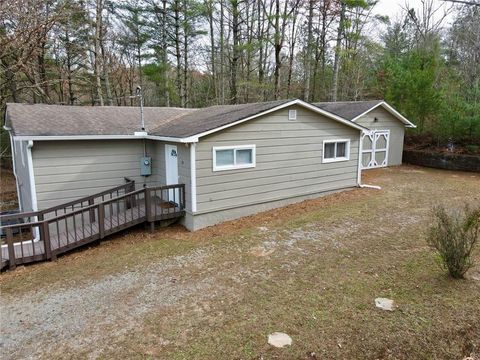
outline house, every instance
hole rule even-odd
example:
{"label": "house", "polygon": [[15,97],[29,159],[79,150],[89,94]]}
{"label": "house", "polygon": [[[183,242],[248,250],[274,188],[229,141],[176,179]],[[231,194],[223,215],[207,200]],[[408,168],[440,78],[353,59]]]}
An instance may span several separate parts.
{"label": "house", "polygon": [[313,104],[322,109],[363,126],[371,131],[362,133],[362,167],[365,169],[378,167],[400,165],[402,161],[405,128],[413,128],[416,126],[403,116],[383,100],[375,100],[371,101],[345,102],[326,102]]}
{"label": "house", "polygon": [[401,164],[404,128],[415,126],[383,101],[309,104],[300,100],[281,100],[251,104],[215,106],[199,109],[161,108],[144,107],[143,112],[145,130],[141,128],[140,107],[90,107],[49,105],[7,104],[5,127],[10,133],[20,206],[22,211],[40,210],[119,185],[126,178],[134,180],[137,187],[165,184],[185,184],[185,215],[181,222],[191,231],[224,221],[360,185],[362,169]]}

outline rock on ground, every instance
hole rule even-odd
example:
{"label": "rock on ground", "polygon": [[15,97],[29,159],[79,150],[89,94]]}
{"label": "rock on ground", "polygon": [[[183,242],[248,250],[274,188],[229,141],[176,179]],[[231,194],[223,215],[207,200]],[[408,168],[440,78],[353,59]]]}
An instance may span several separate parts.
{"label": "rock on ground", "polygon": [[274,332],[268,336],[268,343],[273,346],[278,348],[282,348],[288,345],[288,346],[292,344],[292,340],[290,336],[284,333],[278,332]]}
{"label": "rock on ground", "polygon": [[377,298],[376,297],[375,302],[376,307],[380,308],[380,309],[388,311],[394,311],[395,309],[395,304],[393,300],[386,298]]}

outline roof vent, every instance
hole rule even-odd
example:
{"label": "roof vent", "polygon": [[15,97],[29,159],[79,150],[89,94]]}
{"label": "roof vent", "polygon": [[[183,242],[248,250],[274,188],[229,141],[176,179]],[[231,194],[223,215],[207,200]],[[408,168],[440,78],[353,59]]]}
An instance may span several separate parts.
{"label": "roof vent", "polygon": [[288,119],[292,121],[295,120],[296,120],[297,116],[297,111],[295,110],[289,110],[288,115]]}
{"label": "roof vent", "polygon": [[145,127],[143,103],[144,102],[142,88],[139,86],[136,87],[136,92],[135,96],[131,96],[131,98],[137,97],[140,101],[140,118],[141,132],[135,132],[134,135],[137,136],[143,135],[147,135]]}

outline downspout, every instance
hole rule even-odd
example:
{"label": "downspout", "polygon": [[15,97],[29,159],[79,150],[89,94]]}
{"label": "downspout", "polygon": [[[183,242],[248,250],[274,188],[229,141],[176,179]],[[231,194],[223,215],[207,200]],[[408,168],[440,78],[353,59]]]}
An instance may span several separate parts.
{"label": "downspout", "polygon": [[[27,147],[27,164],[29,172],[29,177],[31,197],[32,211],[38,211],[38,207],[36,189],[35,182],[33,165],[32,150],[34,143],[32,140],[28,140]],[[39,229],[40,228],[36,227],[33,229],[34,233],[34,241],[39,241],[40,237]],[[35,217],[35,221],[39,221],[38,217]]]}
{"label": "downspout", "polygon": [[31,196],[32,207],[32,211],[38,211],[38,207],[36,190],[33,166],[32,151],[32,150],[34,143],[32,140],[29,140],[27,144],[27,164],[29,171],[30,188]]}
{"label": "downspout", "polygon": [[192,142],[194,143],[190,143],[190,170],[191,192],[191,210],[192,214],[196,212],[197,210],[197,199],[196,178],[196,143]]}
{"label": "downspout", "polygon": [[363,153],[362,155],[363,146],[362,141],[363,143],[363,136],[364,130],[360,130],[359,144],[358,149],[358,155],[357,174],[357,186],[360,187],[361,187],[361,175],[362,165],[362,161]]}

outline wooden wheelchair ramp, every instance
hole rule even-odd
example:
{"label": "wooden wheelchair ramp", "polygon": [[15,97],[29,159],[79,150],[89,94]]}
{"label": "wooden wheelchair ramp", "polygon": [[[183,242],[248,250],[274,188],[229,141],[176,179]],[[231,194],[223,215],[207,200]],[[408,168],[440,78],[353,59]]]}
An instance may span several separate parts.
{"label": "wooden wheelchair ramp", "polygon": [[1,268],[9,267],[11,269],[17,265],[40,261],[56,259],[58,255],[139,224],[147,222],[152,224],[156,221],[179,218],[184,216],[185,198],[185,186],[181,184],[153,187],[148,187],[138,190],[134,190],[134,183],[130,182],[124,185],[90,196],[40,211],[10,215],[0,216],[0,223],[15,220],[27,221],[13,225],[0,226],[3,235],[1,247]]}

